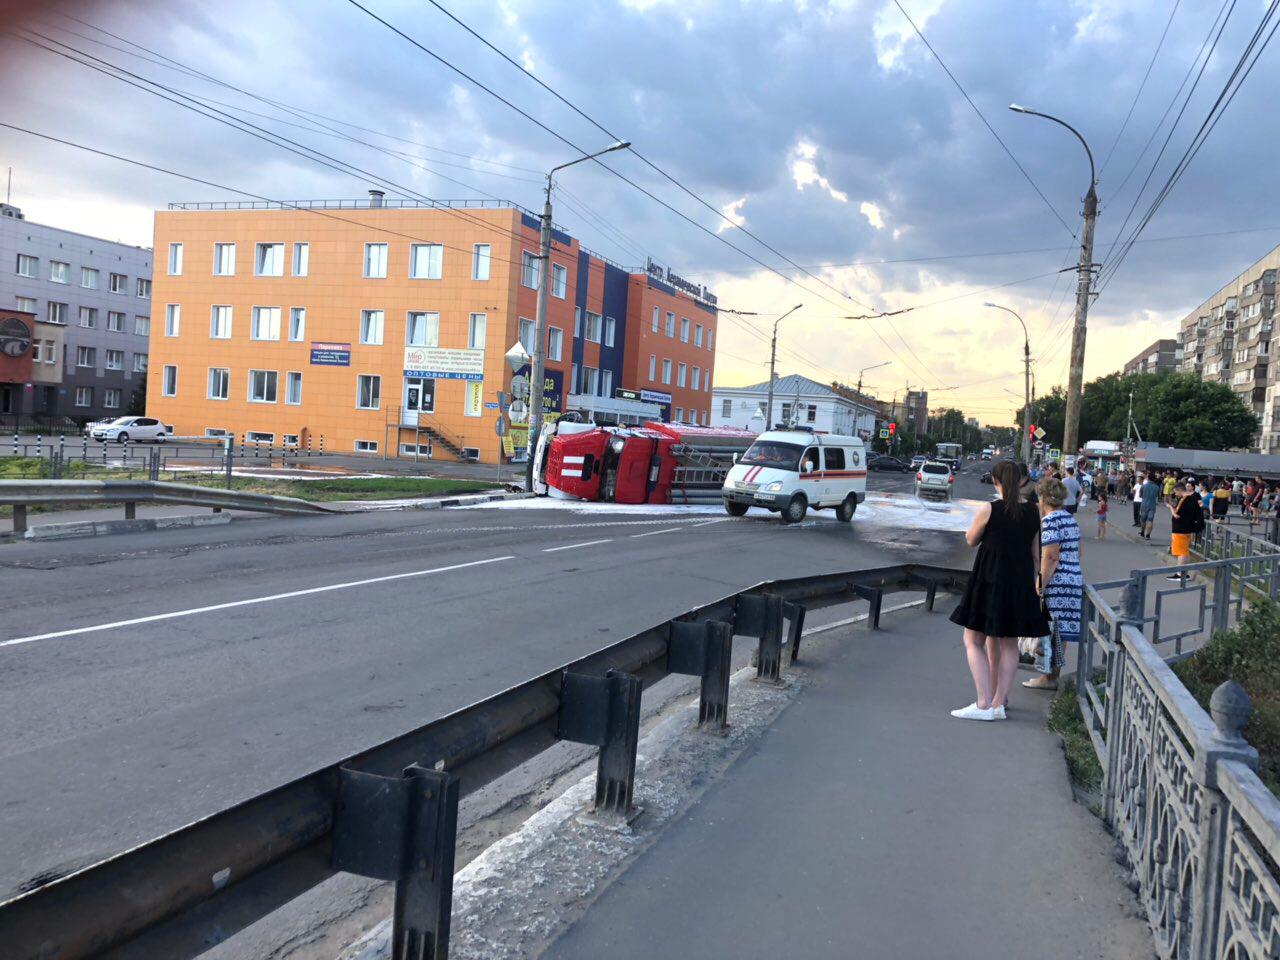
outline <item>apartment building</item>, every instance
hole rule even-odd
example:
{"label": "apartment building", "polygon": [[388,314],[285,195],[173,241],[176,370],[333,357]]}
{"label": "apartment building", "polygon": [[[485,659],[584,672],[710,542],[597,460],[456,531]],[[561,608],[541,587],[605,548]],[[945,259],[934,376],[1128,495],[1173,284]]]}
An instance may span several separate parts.
{"label": "apartment building", "polygon": [[81,421],[125,413],[135,389],[145,380],[149,357],[152,251],[29,221],[18,207],[0,203],[0,306],[35,317],[30,376],[19,389],[0,390],[0,414],[19,422],[70,418]]}
{"label": "apartment building", "polygon": [[1158,374],[1178,372],[1184,356],[1178,339],[1162,339],[1156,341],[1141,351],[1126,363],[1123,368],[1124,375],[1141,374]]}
{"label": "apartment building", "polygon": [[1276,277],[1280,264],[1280,246],[1244,271],[1189,313],[1180,322],[1178,345],[1182,352],[1179,369],[1183,372],[1195,373],[1203,379],[1228,385],[1246,406],[1263,420],[1255,447],[1265,453],[1280,452],[1280,422],[1275,415],[1280,406],[1274,403],[1280,396],[1277,386],[1278,369],[1270,361],[1274,322]]}
{"label": "apartment building", "polygon": [[[504,356],[517,342],[532,354],[539,278],[539,222],[531,213],[508,203],[472,201],[449,206],[385,200],[374,190],[368,200],[315,201],[285,206],[259,203],[174,204],[156,214],[156,310],[147,412],[174,425],[179,433],[317,446],[323,437],[326,450],[398,456],[432,456],[496,462],[524,450],[528,430],[517,403],[507,437],[495,434],[499,391],[510,392],[513,374]],[[672,420],[709,423],[716,315],[710,293],[693,295],[659,279],[656,271],[634,272],[587,251],[575,238],[556,228],[552,242],[543,407],[550,419],[598,399],[643,394]],[[676,317],[674,325],[640,336],[633,319],[659,306]],[[643,339],[644,361],[631,355]]]}

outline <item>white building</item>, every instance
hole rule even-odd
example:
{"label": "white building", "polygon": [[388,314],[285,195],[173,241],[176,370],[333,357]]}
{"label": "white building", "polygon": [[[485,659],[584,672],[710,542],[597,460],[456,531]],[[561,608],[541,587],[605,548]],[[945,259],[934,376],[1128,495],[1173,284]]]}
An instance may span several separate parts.
{"label": "white building", "polygon": [[[839,435],[860,435],[867,439],[873,436],[877,426],[878,414],[873,407],[855,402],[840,395],[827,386],[799,375],[788,375],[777,379],[774,384],[773,424],[788,422]],[[712,393],[711,425],[739,427],[759,431],[766,429],[764,408],[768,395],[768,381],[743,387],[714,387]]]}

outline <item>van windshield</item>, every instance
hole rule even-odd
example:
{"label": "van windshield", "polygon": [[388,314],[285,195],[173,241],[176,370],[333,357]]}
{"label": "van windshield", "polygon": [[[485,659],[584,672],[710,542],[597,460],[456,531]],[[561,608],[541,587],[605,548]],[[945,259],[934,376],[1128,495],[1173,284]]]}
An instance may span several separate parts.
{"label": "van windshield", "polygon": [[738,463],[756,466],[762,466],[791,471],[797,471],[800,457],[806,447],[801,445],[771,440],[767,441],[756,440],[740,459]]}

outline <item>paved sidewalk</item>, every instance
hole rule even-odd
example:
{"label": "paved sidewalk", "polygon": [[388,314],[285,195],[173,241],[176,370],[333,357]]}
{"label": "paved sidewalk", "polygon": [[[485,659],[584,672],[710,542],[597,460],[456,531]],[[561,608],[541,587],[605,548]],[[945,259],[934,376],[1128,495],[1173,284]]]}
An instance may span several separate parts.
{"label": "paved sidewalk", "polygon": [[[939,603],[939,611],[886,614],[880,634],[856,633],[804,664],[813,684],[749,752],[607,890],[583,918],[545,954],[558,960],[648,960],[653,957],[816,958],[1009,958],[1130,960],[1154,956],[1150,933],[1112,855],[1112,842],[1091,812],[1074,802],[1059,742],[1043,727],[1047,695],[1014,687],[1009,721],[989,724],[955,721],[947,712],[973,700],[957,629],[946,619],[952,603]],[[1112,579],[1152,559],[1145,546],[1121,539],[1085,544],[1085,567],[1090,579]]]}

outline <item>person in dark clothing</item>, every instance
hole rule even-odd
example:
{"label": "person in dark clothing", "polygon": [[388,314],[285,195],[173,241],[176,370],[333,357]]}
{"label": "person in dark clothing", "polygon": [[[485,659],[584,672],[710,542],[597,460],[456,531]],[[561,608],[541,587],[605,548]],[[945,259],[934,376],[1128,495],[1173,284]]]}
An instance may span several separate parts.
{"label": "person in dark clothing", "polygon": [[964,628],[964,646],[976,693],[975,702],[951,713],[959,719],[988,721],[1005,719],[1008,692],[1016,675],[1018,663],[1017,637],[1040,637],[1049,634],[1051,625],[1041,606],[1036,587],[1036,546],[1040,529],[1038,511],[1021,497],[1022,472],[1013,461],[1002,461],[993,467],[992,476],[999,500],[980,506],[966,535],[966,543],[979,548],[965,593],[949,619]]}
{"label": "person in dark clothing", "polygon": [[[1169,505],[1172,518],[1171,551],[1177,566],[1181,566],[1189,562],[1191,542],[1195,534],[1204,529],[1204,518],[1200,499],[1196,493],[1194,483],[1187,481],[1178,484],[1175,488],[1175,503]],[[1189,579],[1185,572],[1175,571],[1167,579],[1181,582]]]}

